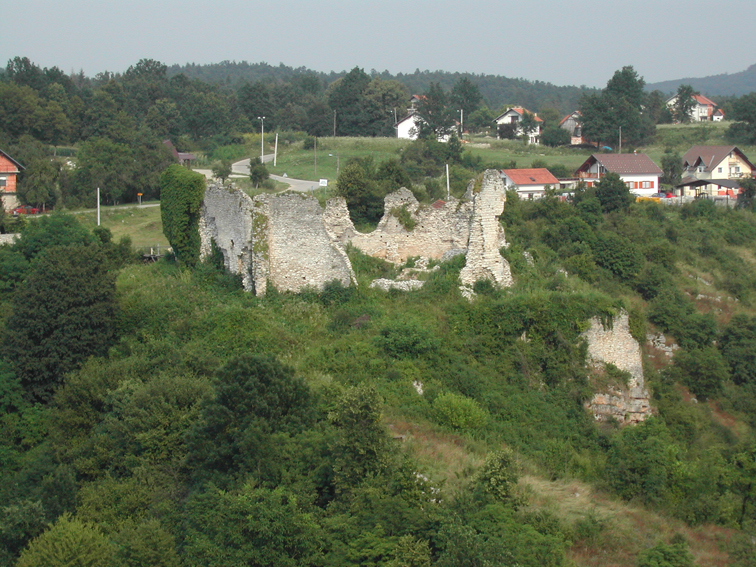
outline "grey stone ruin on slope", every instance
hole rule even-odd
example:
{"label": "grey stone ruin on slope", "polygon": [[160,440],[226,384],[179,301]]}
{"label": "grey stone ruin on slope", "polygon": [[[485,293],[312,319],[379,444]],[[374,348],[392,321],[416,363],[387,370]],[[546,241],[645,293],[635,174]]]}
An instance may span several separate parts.
{"label": "grey stone ruin on slope", "polygon": [[[244,289],[263,296],[269,284],[281,291],[299,292],[306,287],[321,289],[326,283],[336,280],[346,286],[357,281],[344,248],[349,243],[366,254],[400,265],[412,257],[441,260],[459,253],[466,253],[466,264],[460,275],[461,284],[468,286],[481,279],[488,279],[501,286],[511,285],[512,280],[508,264],[498,251],[506,242],[498,217],[503,210],[506,195],[503,183],[495,170],[485,171],[478,191],[471,185],[463,199],[450,198],[430,205],[421,205],[409,190],[402,188],[386,196],[384,203],[384,214],[376,229],[369,233],[360,233],[354,228],[344,198],[330,199],[324,211],[314,197],[294,193],[266,194],[251,198],[240,190],[214,186],[207,187],[200,220],[201,256],[209,257],[214,243],[223,254],[225,265],[231,272],[242,276]],[[411,219],[413,226],[409,230],[400,220],[399,216]],[[397,286],[410,289],[418,286]]]}

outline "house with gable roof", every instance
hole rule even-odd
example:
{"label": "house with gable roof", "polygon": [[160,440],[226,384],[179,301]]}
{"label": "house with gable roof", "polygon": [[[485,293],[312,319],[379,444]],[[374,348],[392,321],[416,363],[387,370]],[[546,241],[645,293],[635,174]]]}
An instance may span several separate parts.
{"label": "house with gable roof", "polygon": [[577,110],[572,113],[564,117],[559,123],[559,127],[568,131],[571,136],[571,145],[579,145],[586,142],[582,136],[582,129],[581,122],[582,114]]}
{"label": "house with gable roof", "polygon": [[[695,105],[691,108],[690,115],[692,122],[711,121],[721,121],[725,118],[723,111],[717,107],[716,103],[704,96],[699,94],[695,94],[690,97],[695,101]],[[666,103],[667,107],[671,109],[675,104],[677,100],[677,95],[673,95]]]}
{"label": "house with gable roof", "polygon": [[[715,146],[697,145],[690,148],[683,156],[683,179],[679,186],[683,195],[692,195],[703,192],[708,194],[735,197],[740,189],[739,179],[756,176],[756,167],[738,147],[733,145]],[[700,182],[705,180],[712,180],[708,185]]]}
{"label": "house with gable roof", "polygon": [[16,189],[17,185],[17,175],[26,168],[0,148],[0,195],[2,198],[3,206],[6,211],[11,211],[19,206]]}
{"label": "house with gable roof", "polygon": [[530,200],[534,199],[538,199],[544,196],[546,187],[559,188],[560,184],[559,180],[546,168],[532,168],[530,169],[506,169],[501,171],[501,176],[504,182],[505,186],[514,188],[521,198]]}
{"label": "house with gable roof", "polygon": [[[520,123],[524,115],[528,113],[533,115],[537,124],[537,128],[528,135],[529,143],[537,145],[540,144],[540,138],[543,127],[543,120],[534,113],[522,107],[512,107],[497,117],[494,121],[497,126],[497,138],[498,136],[498,129],[500,125],[516,124]],[[515,130],[515,136],[522,136],[523,132],[522,128],[518,126]]]}
{"label": "house with gable roof", "polygon": [[592,154],[576,171],[576,176],[585,182],[587,186],[591,187],[608,173],[616,173],[625,183],[631,192],[639,196],[649,196],[659,191],[659,181],[664,172],[645,154],[632,153],[634,154]]}

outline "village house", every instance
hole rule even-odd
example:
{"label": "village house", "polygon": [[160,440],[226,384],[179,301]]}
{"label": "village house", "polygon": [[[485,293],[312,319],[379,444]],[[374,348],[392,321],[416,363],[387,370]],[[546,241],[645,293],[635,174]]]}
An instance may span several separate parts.
{"label": "village house", "polygon": [[531,169],[506,169],[501,171],[501,176],[507,189],[514,188],[522,199],[532,200],[540,198],[544,196],[547,187],[558,189],[561,186],[559,181],[547,168],[533,168]]}
{"label": "village house", "polygon": [[420,121],[422,120],[416,112],[412,112],[402,119],[398,121],[395,125],[397,136],[397,138],[404,139],[416,140],[418,136]]}
{"label": "village house", "polygon": [[[497,137],[499,137],[498,131],[500,126],[513,124],[516,125],[520,123],[526,113],[533,115],[537,124],[536,129],[528,133],[528,143],[536,145],[540,144],[540,139],[542,131],[543,120],[533,113],[522,107],[512,107],[503,113],[494,120],[497,126]],[[522,136],[524,133],[520,125],[514,131],[515,136]]]}
{"label": "village house", "polygon": [[659,191],[659,179],[664,173],[647,155],[634,153],[632,154],[592,154],[576,171],[576,176],[585,182],[587,187],[591,187],[608,173],[616,173],[625,183],[632,193],[639,196],[649,196]]}
{"label": "village house", "polygon": [[702,194],[736,197],[740,189],[739,179],[755,176],[756,168],[739,148],[733,145],[715,146],[695,145],[683,155],[683,178],[679,186],[682,195],[697,195]]}
{"label": "village house", "polygon": [[[692,122],[711,121],[722,121],[724,117],[723,111],[717,107],[716,103],[701,94],[696,94],[691,97],[695,102],[694,106],[691,108],[690,115]],[[672,109],[677,101],[677,95],[673,95],[666,103],[667,107]]]}
{"label": "village house", "polygon": [[580,111],[576,111],[566,116],[560,121],[559,126],[569,132],[571,136],[571,145],[579,145],[585,143],[582,134],[581,120],[582,116]]}
{"label": "village house", "polygon": [[17,175],[26,168],[4,151],[0,149],[0,194],[4,209],[9,212],[18,207],[19,203],[16,190],[17,184]]}

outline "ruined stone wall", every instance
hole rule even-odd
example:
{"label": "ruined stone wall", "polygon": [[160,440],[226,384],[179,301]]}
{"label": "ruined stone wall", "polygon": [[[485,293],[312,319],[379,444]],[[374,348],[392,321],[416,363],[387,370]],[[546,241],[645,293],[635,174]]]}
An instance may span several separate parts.
{"label": "ruined stone wall", "polygon": [[[438,202],[433,205],[421,205],[408,189],[403,188],[386,196],[384,203],[384,215],[373,232],[361,233],[356,230],[350,218],[346,203],[342,197],[329,200],[324,217],[327,230],[335,240],[344,244],[349,242],[367,255],[384,259],[394,263],[403,263],[410,257],[423,257],[431,259],[440,259],[446,252],[456,249],[466,249],[469,238],[470,222],[473,207],[472,203],[451,198],[448,202]],[[406,229],[392,212],[403,207],[407,208],[415,224],[411,231]]]}
{"label": "ruined stone wall", "polygon": [[604,327],[599,318],[593,318],[589,329],[582,334],[588,344],[588,356],[595,363],[610,363],[631,375],[626,385],[610,387],[608,392],[597,393],[588,405],[597,420],[612,417],[621,422],[637,423],[644,420],[651,412],[648,392],[645,388],[640,344],[630,334],[628,313],[623,310],[613,320],[612,327]]}
{"label": "ruined stone wall", "polygon": [[[218,186],[210,185],[206,190],[200,217],[199,228],[201,242],[200,257],[204,259],[210,256],[213,241],[223,254],[225,267],[232,273],[241,275],[245,291],[257,291],[266,278],[262,266],[264,259],[260,253],[254,254],[253,247],[253,232],[255,204],[251,198],[243,192]],[[253,256],[258,256],[254,264],[258,267],[253,271]],[[255,279],[259,281],[255,286]]]}
{"label": "ruined stone wall", "polygon": [[261,195],[255,198],[255,202],[264,203],[268,222],[267,241],[267,250],[269,258],[269,280],[277,289],[297,292],[306,287],[321,289],[328,282],[335,280],[348,287],[355,279],[350,262],[342,245],[332,242],[323,222],[323,209],[314,197],[290,193],[282,195]]}
{"label": "ruined stone wall", "polygon": [[500,254],[501,243],[500,238],[502,233],[498,218],[503,211],[506,198],[506,189],[498,172],[494,170],[487,170],[484,174],[480,191],[474,195],[466,260],[466,264],[460,274],[460,280],[463,286],[472,286],[477,280],[490,280],[501,286],[510,286],[513,282],[509,265]]}
{"label": "ruined stone wall", "polygon": [[[498,251],[505,242],[503,232],[498,220],[505,202],[505,189],[497,171],[489,170],[484,175],[480,191],[470,190],[463,200],[450,198],[448,202],[438,201],[432,205],[421,205],[410,191],[404,188],[385,196],[383,217],[374,231],[365,234],[356,231],[343,198],[331,199],[324,212],[314,198],[295,193],[257,196],[253,199],[240,191],[216,186],[207,187],[200,221],[201,256],[208,257],[213,241],[222,251],[226,267],[233,273],[242,274],[245,289],[263,295],[269,282],[278,289],[296,292],[307,286],[322,288],[328,281],[337,280],[346,285],[356,280],[343,247],[349,242],[366,254],[399,264],[411,257],[444,259],[459,253],[467,253],[467,263],[460,276],[469,296],[472,284],[479,279],[488,279],[501,286],[511,285],[512,280],[508,264]],[[408,215],[412,226],[409,230],[398,218]]]}
{"label": "ruined stone wall", "polygon": [[351,264],[341,245],[331,241],[323,223],[323,211],[314,197],[296,194],[274,195],[263,194],[252,199],[240,190],[211,186],[206,190],[200,221],[201,257],[206,258],[211,252],[212,241],[223,253],[225,265],[230,272],[241,275],[245,289],[262,296],[266,293],[268,282],[279,290],[298,292],[309,286],[321,289],[328,282],[336,280],[347,286],[354,280]]}

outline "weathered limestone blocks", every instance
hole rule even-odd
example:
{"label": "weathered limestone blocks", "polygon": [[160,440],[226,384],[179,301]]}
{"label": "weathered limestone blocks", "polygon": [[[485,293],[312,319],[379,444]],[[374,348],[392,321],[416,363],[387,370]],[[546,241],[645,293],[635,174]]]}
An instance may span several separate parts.
{"label": "weathered limestone blocks", "polygon": [[588,406],[597,420],[612,417],[620,422],[635,423],[645,420],[651,413],[648,392],[645,388],[640,344],[630,334],[628,313],[623,310],[613,320],[612,328],[606,328],[598,318],[593,318],[589,329],[582,334],[588,344],[588,354],[593,363],[610,363],[631,375],[626,385],[610,386],[609,392],[595,394]]}
{"label": "weathered limestone blocks", "polygon": [[[472,212],[472,203],[462,201],[452,198],[448,202],[438,201],[432,205],[421,205],[408,189],[402,188],[384,197],[384,214],[374,231],[367,233],[358,232],[351,221],[345,200],[339,197],[328,201],[324,215],[324,221],[328,232],[334,239],[344,244],[349,242],[367,255],[384,259],[393,263],[402,263],[411,257],[422,257],[439,260],[447,251],[454,249],[466,249],[469,238],[469,219]],[[396,216],[403,207],[408,212],[414,224],[413,230],[407,230]]]}
{"label": "weathered limestone blocks", "polygon": [[262,281],[266,279],[265,274],[259,271],[262,260],[260,250],[254,263],[257,267],[257,274],[253,274],[253,226],[256,220],[259,226],[260,219],[255,217],[255,204],[251,198],[242,191],[211,185],[206,190],[199,223],[201,245],[200,254],[203,259],[210,256],[213,242],[222,251],[226,268],[232,273],[241,275],[244,289],[256,291],[255,280]]}
{"label": "weathered limestone blocks", "polygon": [[508,262],[504,260],[499,251],[501,244],[501,226],[498,221],[499,215],[503,212],[506,196],[504,184],[499,174],[494,170],[488,170],[484,173],[480,192],[474,195],[466,260],[466,264],[460,273],[460,280],[463,286],[472,286],[477,280],[490,280],[500,286],[511,286],[513,282]]}
{"label": "weathered limestone blocks", "polygon": [[241,191],[209,186],[206,191],[200,223],[203,258],[211,252],[211,242],[215,242],[223,254],[226,267],[233,273],[241,274],[245,289],[264,296],[269,282],[279,290],[298,292],[307,286],[322,289],[326,283],[336,280],[347,286],[355,280],[349,260],[342,246],[331,240],[323,222],[323,210],[314,197],[297,194],[260,195],[252,199]]}
{"label": "weathered limestone blocks", "polygon": [[264,295],[269,282],[282,291],[299,291],[305,287],[322,288],[327,282],[336,280],[346,285],[356,280],[344,248],[348,242],[366,254],[400,264],[412,257],[428,259],[446,259],[460,253],[467,253],[466,265],[459,277],[472,298],[471,286],[479,279],[488,279],[501,286],[511,285],[512,279],[508,264],[499,253],[500,247],[506,244],[498,218],[504,207],[505,188],[497,171],[489,170],[484,173],[480,191],[475,191],[473,182],[463,200],[451,198],[446,202],[440,200],[431,205],[421,205],[410,191],[404,188],[385,196],[383,216],[375,230],[369,233],[359,233],[352,223],[344,198],[329,200],[324,212],[314,198],[296,194],[259,195],[253,199],[238,190],[214,186],[207,188],[200,221],[200,230],[203,258],[211,254],[213,241],[222,252],[226,266],[232,273],[242,274],[245,289]]}
{"label": "weathered limestone blocks", "polygon": [[372,288],[377,288],[387,292],[393,289],[404,291],[411,291],[419,289],[423,286],[425,282],[420,280],[395,280],[380,278],[372,281],[369,287]]}

